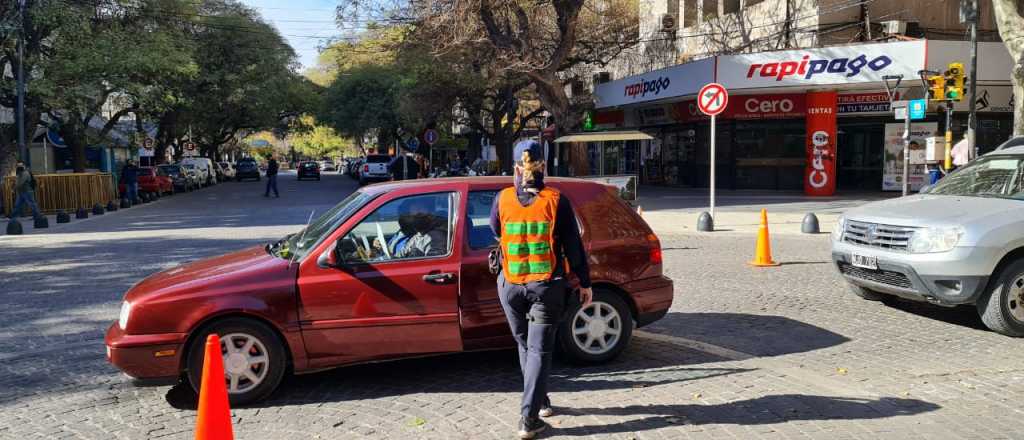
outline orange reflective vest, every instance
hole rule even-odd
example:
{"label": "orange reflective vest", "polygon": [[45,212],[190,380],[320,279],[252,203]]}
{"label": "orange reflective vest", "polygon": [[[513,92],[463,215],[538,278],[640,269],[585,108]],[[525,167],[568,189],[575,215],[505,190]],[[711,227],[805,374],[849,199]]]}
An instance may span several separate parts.
{"label": "orange reflective vest", "polygon": [[502,227],[500,243],[503,255],[502,264],[505,279],[511,283],[520,284],[537,281],[548,281],[551,277],[555,266],[554,237],[554,229],[560,192],[546,186],[537,195],[534,201],[528,206],[522,206],[518,200],[515,188],[507,188],[499,194],[499,219]]}

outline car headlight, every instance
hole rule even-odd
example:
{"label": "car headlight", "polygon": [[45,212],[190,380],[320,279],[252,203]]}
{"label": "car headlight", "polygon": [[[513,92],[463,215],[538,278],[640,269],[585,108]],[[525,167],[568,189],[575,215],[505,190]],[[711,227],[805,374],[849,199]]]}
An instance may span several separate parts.
{"label": "car headlight", "polygon": [[846,220],[844,216],[840,215],[837,220],[831,232],[831,236],[832,240],[837,242],[842,240],[843,233],[845,229],[845,224]]}
{"label": "car headlight", "polygon": [[126,330],[126,328],[131,310],[131,304],[125,300],[122,304],[119,316],[118,322],[119,326],[122,330]]}
{"label": "car headlight", "polygon": [[913,253],[931,253],[946,252],[952,250],[958,243],[964,232],[963,228],[959,227],[938,227],[936,228],[924,228],[914,231],[909,243],[909,250]]}

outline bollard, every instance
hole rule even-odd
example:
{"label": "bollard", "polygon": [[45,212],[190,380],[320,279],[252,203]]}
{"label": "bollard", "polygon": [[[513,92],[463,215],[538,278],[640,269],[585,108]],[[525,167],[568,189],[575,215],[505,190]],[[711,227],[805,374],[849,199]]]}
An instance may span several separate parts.
{"label": "bollard", "polygon": [[9,220],[6,229],[6,235],[20,235],[24,232],[20,222],[17,218],[13,218]]}
{"label": "bollard", "polygon": [[698,216],[697,229],[699,231],[706,232],[710,232],[714,231],[714,220],[708,212],[703,212]]}
{"label": "bollard", "polygon": [[92,214],[95,215],[103,215],[105,211],[102,205],[98,203],[95,203],[92,209]]}
{"label": "bollard", "polygon": [[118,207],[118,205],[113,201],[109,201],[105,209],[109,212],[117,211]]}
{"label": "bollard", "polygon": [[814,213],[809,213],[805,215],[802,221],[801,230],[802,233],[811,234],[816,234],[820,233],[819,221]]}
{"label": "bollard", "polygon": [[40,216],[34,217],[33,224],[34,228],[41,229],[48,228],[49,225],[47,216]]}
{"label": "bollard", "polygon": [[69,223],[70,221],[70,215],[63,210],[59,210],[57,214],[56,215],[56,221],[58,224],[65,223]]}
{"label": "bollard", "polygon": [[122,198],[120,202],[120,208],[124,209],[131,208],[132,205],[130,201],[126,198]]}
{"label": "bollard", "polygon": [[76,219],[85,219],[89,217],[88,211],[84,208],[79,208],[76,212]]}

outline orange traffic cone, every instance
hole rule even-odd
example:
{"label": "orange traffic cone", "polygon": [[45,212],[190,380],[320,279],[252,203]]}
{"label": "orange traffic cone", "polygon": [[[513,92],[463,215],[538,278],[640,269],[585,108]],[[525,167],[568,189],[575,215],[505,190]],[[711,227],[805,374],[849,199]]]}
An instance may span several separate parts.
{"label": "orange traffic cone", "polygon": [[229,440],[233,439],[230,410],[225,381],[225,374],[219,337],[215,333],[208,336],[206,342],[195,434],[195,440]]}
{"label": "orange traffic cone", "polygon": [[761,210],[761,222],[758,233],[756,248],[755,259],[749,263],[752,265],[760,267],[773,266],[777,266],[780,264],[772,260],[767,214],[766,208]]}

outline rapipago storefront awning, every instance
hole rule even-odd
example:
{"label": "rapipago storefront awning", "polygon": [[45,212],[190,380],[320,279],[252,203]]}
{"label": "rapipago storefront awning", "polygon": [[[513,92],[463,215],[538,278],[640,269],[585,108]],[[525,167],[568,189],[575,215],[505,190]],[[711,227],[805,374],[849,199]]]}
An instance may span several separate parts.
{"label": "rapipago storefront awning", "polygon": [[650,140],[655,138],[641,131],[635,130],[624,130],[622,131],[615,131],[571,134],[557,138],[554,142],[557,143],[582,142],[624,141],[625,140]]}

